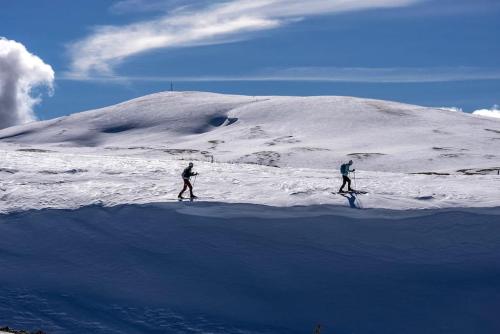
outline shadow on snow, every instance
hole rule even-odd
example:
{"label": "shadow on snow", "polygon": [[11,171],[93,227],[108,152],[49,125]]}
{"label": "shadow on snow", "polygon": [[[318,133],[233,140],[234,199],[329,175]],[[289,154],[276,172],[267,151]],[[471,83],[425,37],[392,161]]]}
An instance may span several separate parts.
{"label": "shadow on snow", "polygon": [[323,323],[324,333],[498,333],[500,328],[497,312],[500,307],[500,215],[498,209],[416,211],[412,212],[393,212],[386,210],[355,210],[324,206],[282,208],[245,204],[228,204],[195,202],[105,207],[91,206],[73,210],[50,210],[32,211],[0,216],[0,321],[11,327],[26,329],[39,328],[49,333],[285,333],[309,333],[316,323]]}

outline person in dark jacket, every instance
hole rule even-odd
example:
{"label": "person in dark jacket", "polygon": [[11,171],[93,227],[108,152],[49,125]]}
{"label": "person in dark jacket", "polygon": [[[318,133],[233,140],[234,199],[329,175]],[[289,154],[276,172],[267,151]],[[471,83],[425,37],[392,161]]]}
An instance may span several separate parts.
{"label": "person in dark jacket", "polygon": [[347,183],[349,192],[354,191],[356,191],[355,190],[351,188],[351,181],[349,177],[349,173],[355,171],[355,169],[351,170],[350,167],[352,166],[353,162],[351,159],[348,163],[345,163],[341,165],[340,170],[343,180],[342,186],[340,187],[339,192],[340,193],[344,192],[343,188],[344,188]]}
{"label": "person in dark jacket", "polygon": [[193,193],[193,188],[191,183],[190,182],[190,177],[198,175],[198,173],[194,173],[193,174],[192,169],[194,165],[191,161],[188,167],[183,170],[182,174],[182,178],[184,183],[182,191],[179,193],[178,197],[179,199],[183,199],[182,195],[187,190],[185,189],[189,188],[190,194],[190,198],[192,199],[197,198]]}

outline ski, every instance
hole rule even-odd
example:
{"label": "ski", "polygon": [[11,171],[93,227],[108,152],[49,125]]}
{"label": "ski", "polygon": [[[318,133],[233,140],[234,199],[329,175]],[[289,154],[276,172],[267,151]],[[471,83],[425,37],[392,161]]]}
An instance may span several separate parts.
{"label": "ski", "polygon": [[178,198],[176,199],[180,202],[185,201],[192,201],[199,200],[199,197],[180,197],[182,198]]}
{"label": "ski", "polygon": [[193,202],[196,201],[203,201],[212,200],[216,200],[216,198],[214,197],[207,197],[204,196],[200,197],[196,197],[192,198],[188,197],[176,198],[174,199],[180,202],[189,201]]}
{"label": "ski", "polygon": [[358,194],[356,195],[364,194],[368,194],[368,192],[366,191],[356,190],[354,191],[348,191],[336,192],[332,192],[332,194]]}

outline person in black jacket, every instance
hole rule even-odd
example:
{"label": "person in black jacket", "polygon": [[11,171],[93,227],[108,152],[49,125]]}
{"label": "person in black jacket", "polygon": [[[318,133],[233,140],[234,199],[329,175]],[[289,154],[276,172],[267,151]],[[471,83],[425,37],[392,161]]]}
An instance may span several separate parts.
{"label": "person in black jacket", "polygon": [[356,171],[354,170],[356,169],[350,169],[351,165],[352,167],[353,161],[351,160],[347,163],[341,164],[340,171],[342,175],[343,181],[342,185],[339,190],[339,194],[344,192],[344,188],[347,183],[348,186],[348,192],[353,192],[356,190],[351,188],[351,180],[349,177],[349,173]]}
{"label": "person in black jacket", "polygon": [[194,165],[191,161],[188,167],[184,169],[182,173],[182,177],[184,184],[182,191],[179,193],[178,197],[179,199],[183,199],[182,195],[187,188],[189,188],[190,194],[191,199],[197,198],[193,193],[193,188],[191,183],[190,182],[190,177],[198,175],[198,173],[194,173],[193,174],[192,169]]}

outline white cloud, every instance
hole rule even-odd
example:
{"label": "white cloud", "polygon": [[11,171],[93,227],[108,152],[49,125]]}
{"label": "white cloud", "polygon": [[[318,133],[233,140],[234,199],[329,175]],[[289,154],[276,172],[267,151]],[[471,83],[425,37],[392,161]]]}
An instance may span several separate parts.
{"label": "white cloud", "polygon": [[84,77],[68,75],[62,78],[67,79],[123,82],[130,81],[174,81],[183,82],[250,81],[280,81],[343,82],[366,83],[424,83],[481,80],[500,80],[500,69],[468,67],[440,67],[418,68],[397,67],[391,68],[350,68],[328,67],[295,67],[283,69],[269,68],[250,73],[231,75],[165,76],[167,77],[155,76],[129,77],[116,75]]}
{"label": "white cloud", "polygon": [[454,107],[439,107],[438,109],[450,111],[457,112],[463,112],[463,109],[462,108]]}
{"label": "white cloud", "polygon": [[54,80],[54,72],[50,65],[45,64],[41,59],[31,53],[20,43],[0,37],[0,128],[3,128],[28,122],[35,119],[33,108],[36,104],[40,102],[40,97],[32,97],[32,90],[39,86],[47,87],[51,94]]}
{"label": "white cloud", "polygon": [[[423,0],[263,0],[232,0],[197,9],[183,9],[175,10],[159,18],[123,26],[104,26],[96,27],[91,35],[69,46],[72,59],[71,72],[74,77],[84,77],[94,74],[109,75],[113,73],[114,67],[126,58],[155,49],[224,43],[233,40],[237,37],[245,36],[249,33],[276,28],[308,16],[332,14],[342,12],[378,8],[385,8],[406,6]],[[122,1],[122,6],[130,4],[137,0]]]}
{"label": "white cloud", "polygon": [[500,110],[498,105],[494,105],[491,109],[482,109],[474,111],[473,114],[481,116],[492,117],[496,118],[500,118]]}
{"label": "white cloud", "polygon": [[256,75],[256,77],[267,78],[270,80],[286,80],[309,81],[380,83],[416,83],[437,82],[458,81],[477,80],[500,79],[500,69],[469,67],[428,67],[424,68],[416,67],[371,68],[353,67],[342,68],[334,67],[296,67],[294,68],[271,70],[266,73]]}

